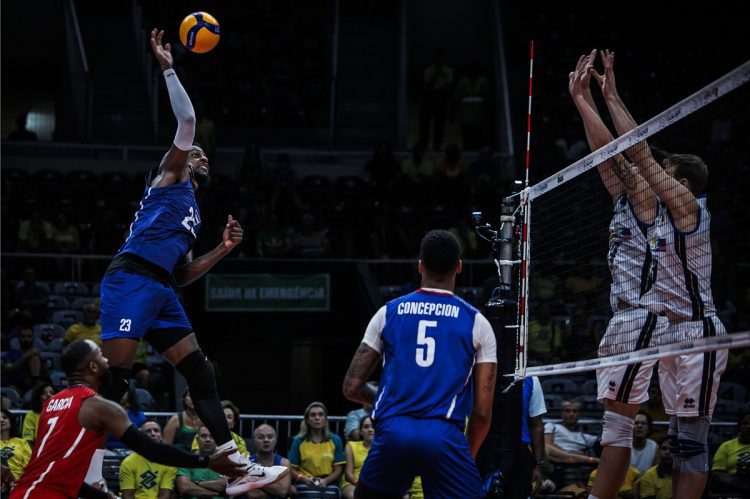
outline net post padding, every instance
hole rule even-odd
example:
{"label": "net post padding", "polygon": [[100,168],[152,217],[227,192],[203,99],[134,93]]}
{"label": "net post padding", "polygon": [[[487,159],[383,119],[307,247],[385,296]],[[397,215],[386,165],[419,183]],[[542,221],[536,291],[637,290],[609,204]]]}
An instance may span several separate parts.
{"label": "net post padding", "polygon": [[750,331],[745,331],[725,335],[696,339],[673,344],[651,347],[622,354],[574,362],[570,362],[525,368],[525,376],[543,376],[567,374],[585,372],[606,367],[612,367],[660,359],[674,356],[734,348],[745,348],[750,347]]}

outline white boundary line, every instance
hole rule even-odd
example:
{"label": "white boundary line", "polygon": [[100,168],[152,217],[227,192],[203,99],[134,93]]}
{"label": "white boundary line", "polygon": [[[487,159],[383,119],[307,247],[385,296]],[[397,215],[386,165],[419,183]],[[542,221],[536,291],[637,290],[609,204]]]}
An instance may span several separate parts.
{"label": "white boundary line", "polygon": [[608,159],[639,143],[677,121],[698,110],[722,96],[750,81],[750,61],[747,61],[722,77],[674,105],[651,119],[555,174],[529,188],[529,199],[531,200],[551,190]]}
{"label": "white boundary line", "polygon": [[527,367],[523,376],[519,372],[508,376],[525,377],[532,376],[544,376],[584,372],[605,367],[612,367],[659,359],[672,356],[725,349],[750,347],[750,331],[729,334],[699,339],[667,345],[656,346],[623,354],[567,363],[554,364],[543,366]]}

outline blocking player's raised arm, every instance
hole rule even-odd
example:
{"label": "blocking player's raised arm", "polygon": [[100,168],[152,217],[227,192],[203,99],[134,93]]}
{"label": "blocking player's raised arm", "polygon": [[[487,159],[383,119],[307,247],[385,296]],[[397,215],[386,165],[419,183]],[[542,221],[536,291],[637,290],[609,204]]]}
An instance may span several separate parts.
{"label": "blocking player's raised arm", "polygon": [[154,54],[162,70],[174,115],[177,120],[177,129],[173,145],[162,159],[159,169],[160,180],[157,185],[162,185],[184,181],[188,178],[187,157],[193,143],[195,133],[196,119],[194,110],[190,99],[172,67],[173,61],[170,43],[162,44],[163,30],[154,29],[151,33],[150,43]]}

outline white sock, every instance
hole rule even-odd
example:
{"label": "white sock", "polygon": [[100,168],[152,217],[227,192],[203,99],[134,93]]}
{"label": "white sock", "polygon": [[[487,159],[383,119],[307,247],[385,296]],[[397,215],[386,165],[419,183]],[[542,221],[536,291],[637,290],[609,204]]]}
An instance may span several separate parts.
{"label": "white sock", "polygon": [[234,440],[231,440],[217,447],[217,452],[219,452],[230,449],[236,451],[228,456],[231,460],[239,464],[247,464],[247,458],[240,453]]}

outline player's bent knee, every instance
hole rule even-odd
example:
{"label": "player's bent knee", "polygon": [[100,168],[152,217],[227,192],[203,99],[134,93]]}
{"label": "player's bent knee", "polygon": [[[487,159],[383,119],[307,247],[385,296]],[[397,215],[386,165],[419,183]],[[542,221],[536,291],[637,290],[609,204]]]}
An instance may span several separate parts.
{"label": "player's bent knee", "polygon": [[600,444],[604,447],[608,446],[619,447],[632,448],[633,431],[634,423],[634,419],[628,417],[611,411],[605,411],[603,418],[603,430]]}
{"label": "player's bent knee", "polygon": [[683,473],[703,473],[708,471],[709,467],[709,458],[707,450],[707,438],[710,425],[710,418],[707,416],[697,417],[679,418],[678,429],[678,434],[675,446],[677,451],[672,453],[678,455],[680,464],[679,471]]}
{"label": "player's bent knee", "polygon": [[176,369],[184,376],[187,382],[191,398],[195,400],[202,400],[215,397],[217,393],[217,385],[213,366],[204,353],[200,350],[196,350],[189,354],[181,361],[176,365]]}

